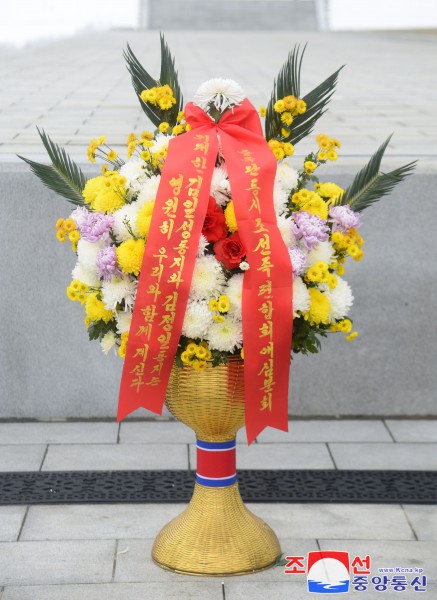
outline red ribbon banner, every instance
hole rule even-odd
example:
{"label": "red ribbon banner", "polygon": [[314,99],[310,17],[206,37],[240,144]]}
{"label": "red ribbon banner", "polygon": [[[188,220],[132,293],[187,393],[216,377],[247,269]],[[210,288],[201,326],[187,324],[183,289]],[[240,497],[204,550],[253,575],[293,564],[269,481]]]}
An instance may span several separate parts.
{"label": "red ribbon banner", "polygon": [[121,382],[118,413],[118,422],[141,406],[161,415],[169,378],[182,329],[199,240],[208,207],[211,180],[219,147],[224,157],[229,177],[240,239],[245,249],[250,268],[244,274],[242,305],[244,360],[246,432],[249,445],[267,425],[288,431],[288,391],[292,325],[292,268],[289,254],[277,227],[273,201],[273,188],[276,169],[276,160],[264,138],[258,114],[246,98],[239,106],[225,112],[217,124],[203,110],[191,103],[186,106],[185,115],[192,130],[171,140],[157,195],[141,270]]}

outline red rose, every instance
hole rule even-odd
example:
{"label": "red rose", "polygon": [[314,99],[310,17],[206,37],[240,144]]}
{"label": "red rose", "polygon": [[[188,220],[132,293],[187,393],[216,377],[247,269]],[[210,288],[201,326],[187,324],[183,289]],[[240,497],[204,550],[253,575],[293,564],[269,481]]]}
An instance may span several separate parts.
{"label": "red rose", "polygon": [[215,243],[214,246],[214,252],[217,260],[223,263],[227,269],[233,269],[238,267],[246,254],[246,252],[240,240],[238,232],[236,232],[228,237]]}
{"label": "red rose", "polygon": [[216,242],[226,237],[227,233],[225,218],[223,211],[216,203],[214,198],[210,196],[207,212],[203,226],[202,233],[209,242]]}

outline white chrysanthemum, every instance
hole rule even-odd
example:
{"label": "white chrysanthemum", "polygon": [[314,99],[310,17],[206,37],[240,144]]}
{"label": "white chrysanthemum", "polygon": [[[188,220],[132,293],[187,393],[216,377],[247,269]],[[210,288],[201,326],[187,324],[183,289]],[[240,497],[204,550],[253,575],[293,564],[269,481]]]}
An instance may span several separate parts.
{"label": "white chrysanthemum", "polygon": [[334,255],[334,251],[332,245],[329,241],[321,242],[310,251],[307,256],[307,268],[312,267],[317,261],[321,261],[325,262],[329,264],[332,262]]}
{"label": "white chrysanthemum", "polygon": [[293,282],[293,316],[298,317],[297,311],[305,312],[309,309],[310,303],[310,297],[308,288],[300,277],[297,277]]}
{"label": "white chrysanthemum", "polygon": [[123,207],[113,213],[114,221],[113,232],[118,242],[126,241],[132,238],[131,234],[125,224],[126,219],[134,235],[138,236],[139,234],[136,224],[137,215],[139,208],[138,202],[132,202],[134,203],[124,205]]}
{"label": "white chrysanthemum", "polygon": [[230,197],[230,183],[229,183],[227,171],[224,164],[214,169],[211,182],[210,194],[216,201],[217,205],[223,206],[229,201]]}
{"label": "white chrysanthemum", "polygon": [[119,173],[126,178],[127,185],[130,185],[140,179],[146,176],[145,167],[145,162],[134,159],[127,162],[120,168]]}
{"label": "white chrysanthemum", "polygon": [[197,253],[197,257],[202,257],[205,255],[206,249],[209,243],[206,237],[202,234],[201,234],[199,239],[199,243]]}
{"label": "white chrysanthemum", "polygon": [[244,100],[246,96],[242,88],[236,82],[231,79],[218,78],[214,78],[203,83],[198,89],[194,96],[194,103],[205,111],[212,102],[217,110],[223,111],[228,108],[238,105]]}
{"label": "white chrysanthemum", "polygon": [[128,275],[121,278],[113,276],[109,281],[103,281],[101,290],[103,295],[103,303],[108,310],[115,310],[116,306],[124,300],[126,308],[132,308],[135,300],[137,285],[137,280]]}
{"label": "white chrysanthemum", "polygon": [[296,187],[298,180],[298,172],[290,166],[290,164],[286,161],[282,161],[278,163],[275,180],[275,183],[282,188],[287,192],[289,192]]}
{"label": "white chrysanthemum", "polygon": [[278,216],[283,214],[287,210],[288,206],[288,193],[285,189],[275,182],[273,193],[273,197],[274,207],[275,211]]}
{"label": "white chrysanthemum", "polygon": [[170,135],[166,135],[162,133],[158,133],[154,141],[153,139],[153,144],[150,149],[152,153],[156,153],[163,149],[168,148],[169,141],[176,136]]}
{"label": "white chrysanthemum", "polygon": [[117,332],[121,335],[122,333],[129,332],[131,324],[132,318],[132,311],[116,311],[115,315]]}
{"label": "white chrysanthemum", "polygon": [[214,322],[209,329],[207,336],[210,348],[218,350],[231,352],[242,347],[243,338],[242,331],[242,322],[229,316],[225,316],[223,322]]}
{"label": "white chrysanthemum", "polygon": [[220,264],[212,255],[207,255],[196,259],[190,291],[190,300],[194,300],[209,299],[213,297],[218,297],[222,292],[222,287],[225,282],[225,278]]}
{"label": "white chrysanthemum", "polygon": [[89,287],[98,288],[102,285],[96,269],[89,270],[82,265],[79,261],[74,268],[72,272],[72,279],[74,280],[76,279],[89,286]]}
{"label": "white chrysanthemum", "polygon": [[207,334],[209,328],[213,322],[213,316],[211,310],[209,309],[207,301],[192,301],[187,304],[182,330],[183,335],[189,338],[199,338],[203,339]]}
{"label": "white chrysanthemum", "polygon": [[354,298],[352,294],[352,291],[348,283],[342,278],[338,277],[337,286],[331,290],[327,284],[319,284],[318,287],[324,292],[328,299],[330,304],[330,320],[341,319],[347,316],[351,307],[352,307]]}
{"label": "white chrysanthemum", "polygon": [[119,173],[126,178],[127,197],[130,199],[135,196],[140,192],[142,183],[146,178],[147,174],[145,170],[145,162],[134,159],[124,164],[120,169]]}
{"label": "white chrysanthemum", "polygon": [[116,341],[116,336],[114,332],[110,331],[104,335],[100,343],[103,352],[107,355],[111,349],[115,347]]}
{"label": "white chrysanthemum", "polygon": [[142,183],[140,191],[137,200],[138,204],[138,208],[141,208],[145,203],[155,201],[158,189],[161,179],[161,175],[153,175]]}
{"label": "white chrysanthemum", "polygon": [[77,247],[78,262],[87,270],[94,273],[98,273],[96,265],[96,261],[98,252],[105,246],[105,241],[101,239],[94,243],[88,242],[83,239],[79,239]]}
{"label": "white chrysanthemum", "polygon": [[244,274],[235,274],[228,280],[227,285],[224,291],[225,295],[229,297],[231,308],[230,306],[229,314],[238,318],[241,319],[242,311],[242,302],[243,286]]}
{"label": "white chrysanthemum", "polygon": [[292,231],[291,224],[291,220],[287,218],[283,215],[277,217],[277,225],[282,238],[285,244],[288,248],[295,244],[295,239]]}

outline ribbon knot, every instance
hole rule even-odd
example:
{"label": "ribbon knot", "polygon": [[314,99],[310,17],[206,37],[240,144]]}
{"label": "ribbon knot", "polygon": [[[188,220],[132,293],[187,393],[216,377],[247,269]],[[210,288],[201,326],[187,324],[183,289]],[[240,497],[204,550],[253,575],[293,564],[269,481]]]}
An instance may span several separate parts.
{"label": "ribbon knot", "polygon": [[217,124],[200,108],[191,103],[186,106],[185,115],[192,130],[171,140],[157,195],[141,271],[121,383],[118,416],[119,421],[140,406],[161,414],[170,373],[177,350],[189,294],[198,245],[208,205],[211,180],[219,148],[223,154],[228,173],[240,239],[244,247],[250,268],[244,275],[242,306],[243,340],[245,352],[245,399],[247,439],[250,444],[266,426],[288,430],[288,389],[292,326],[292,270],[290,258],[277,226],[273,202],[273,190],[276,167],[276,160],[264,138],[258,114],[247,98],[240,105],[226,111]]}

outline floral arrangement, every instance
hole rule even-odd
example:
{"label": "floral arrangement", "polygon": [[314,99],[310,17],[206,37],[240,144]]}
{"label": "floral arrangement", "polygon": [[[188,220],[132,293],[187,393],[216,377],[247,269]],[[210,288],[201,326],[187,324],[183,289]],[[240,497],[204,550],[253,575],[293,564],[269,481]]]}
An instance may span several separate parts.
{"label": "floral arrangement", "polygon": [[[39,133],[53,163],[49,167],[23,158],[46,185],[76,205],[73,211],[56,222],[56,237],[61,242],[70,242],[77,259],[66,291],[68,299],[84,306],[85,323],[90,339],[99,340],[104,353],[114,349],[124,359],[144,251],[146,246],[157,192],[170,141],[191,129],[185,119],[183,102],[173,58],[161,36],[162,67],[159,80],[152,78],[139,62],[128,45],[125,57],[140,104],[154,127],[128,135],[126,161],[107,145],[105,136],[92,140],[87,151],[90,163],[103,162],[101,174],[87,180],[78,166],[43,132]],[[335,138],[320,132],[315,138],[314,150],[302,160],[293,158],[295,144],[311,133],[334,91],[339,70],[306,95],[300,95],[300,68],[303,53],[296,47],[290,54],[275,82],[270,102],[259,110],[268,144],[278,162],[273,195],[278,227],[289,253],[293,271],[293,352],[314,353],[320,349],[320,338],[341,331],[349,342],[358,336],[348,315],[354,300],[352,290],[344,277],[347,260],[360,261],[363,257],[363,239],[359,232],[363,210],[390,191],[413,170],[414,162],[387,173],[380,172],[381,160],[390,138],[378,150],[346,190],[318,175],[320,166],[337,160],[341,143]],[[251,268],[251,259],[240,239],[226,163],[219,152],[212,179],[209,204],[201,235],[177,356],[178,364],[188,364],[198,371],[227,361],[230,355],[244,355],[242,328],[242,295],[244,272]],[[217,122],[223,113],[238,105],[245,97],[243,90],[232,80],[214,79],[202,84],[193,101]]]}

